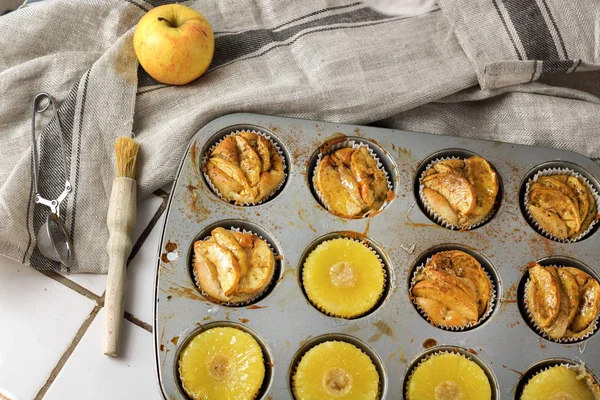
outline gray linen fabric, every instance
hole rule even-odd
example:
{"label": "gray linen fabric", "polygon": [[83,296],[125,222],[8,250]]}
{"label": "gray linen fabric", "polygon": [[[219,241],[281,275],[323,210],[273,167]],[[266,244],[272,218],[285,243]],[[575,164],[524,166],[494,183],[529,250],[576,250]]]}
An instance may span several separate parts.
{"label": "gray linen fabric", "polygon": [[[139,69],[131,43],[135,23],[157,2],[137,0],[88,1],[64,0],[28,8],[0,17],[0,253],[39,269],[59,270],[63,267],[42,257],[35,247],[35,234],[44,221],[48,210],[32,203],[30,124],[30,101],[37,92],[48,91],[60,101],[60,121],[65,134],[70,181],[75,188],[62,208],[74,245],[75,263],[70,272],[106,273],[106,214],[114,172],[114,139],[134,132],[141,148],[138,167],[139,199],[171,181],[191,136],[207,122],[231,112],[250,112],[360,124],[373,124],[421,131],[549,146],[577,151],[591,157],[600,157],[600,103],[597,71],[600,64],[600,3],[594,0],[440,0],[440,7],[417,17],[390,16],[377,13],[361,3],[330,0],[208,0],[183,3],[204,13],[215,30],[216,54],[208,74],[183,88],[158,84]],[[48,197],[57,196],[65,180],[60,165],[56,121],[41,116],[39,124],[40,192]]]}

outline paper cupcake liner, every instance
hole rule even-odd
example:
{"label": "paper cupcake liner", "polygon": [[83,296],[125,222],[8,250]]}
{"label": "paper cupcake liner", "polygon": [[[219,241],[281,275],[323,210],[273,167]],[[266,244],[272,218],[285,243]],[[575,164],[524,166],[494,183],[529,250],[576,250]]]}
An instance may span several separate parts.
{"label": "paper cupcake liner", "polygon": [[291,372],[291,378],[290,380],[292,383],[291,391],[294,399],[298,400],[295,393],[295,386],[296,376],[299,364],[307,353],[312,349],[320,344],[328,342],[342,342],[350,344],[357,348],[359,351],[368,356],[375,368],[379,377],[378,388],[378,392],[376,396],[376,400],[382,400],[383,378],[377,369],[378,362],[375,360],[366,352],[359,346],[353,343],[343,341],[343,340],[334,338],[314,345],[304,351],[302,355],[299,359],[293,366]]}
{"label": "paper cupcake liner", "polygon": [[[312,185],[320,203],[328,210],[331,212],[335,212],[331,207],[329,203],[318,189],[316,183],[317,170],[324,157],[325,156],[343,148],[349,148],[358,149],[362,147],[366,148],[377,164],[377,168],[384,173],[389,191],[393,191],[393,185],[390,178],[390,174],[385,167],[378,156],[370,146],[364,143],[360,143],[353,140],[349,140],[332,145],[327,153],[320,152],[317,156],[316,164],[313,170]],[[376,210],[369,210],[364,214],[358,217],[345,216],[345,217],[356,218],[365,218],[372,214],[383,210],[390,202],[386,199],[380,208]]]}
{"label": "paper cupcake liner", "polygon": [[577,178],[585,184],[595,200],[597,214],[600,214],[600,195],[590,181],[580,174],[569,168],[551,168],[538,171],[526,184],[523,201],[527,219],[533,225],[537,231],[546,237],[555,241],[563,243],[573,243],[578,241],[589,233],[598,222],[596,218],[592,221],[586,230],[574,238],[569,238],[565,239],[559,238],[544,230],[530,213],[528,205],[529,192],[531,184],[536,182],[541,176],[558,175],[569,175]]}
{"label": "paper cupcake liner", "polygon": [[[205,292],[199,282],[195,269],[192,268],[194,278],[194,282],[203,296],[213,302],[226,306],[245,306],[250,304],[259,298],[268,290],[272,283],[275,273],[273,275],[270,282],[260,291],[254,294],[250,294],[248,298],[240,301],[235,301],[223,302],[212,297]],[[275,258],[275,260],[278,255],[270,243],[261,236],[249,230],[236,228],[237,227],[232,227],[228,230],[240,233],[248,233],[258,237],[265,242]],[[195,252],[192,256],[192,264],[195,264]],[[209,235],[201,240],[207,240],[212,235]],[[277,269],[275,265],[273,269]],[[276,259],[275,263],[277,263]]]}
{"label": "paper cupcake liner", "polygon": [[483,322],[491,315],[494,310],[497,293],[495,285],[490,275],[483,266],[481,267],[487,278],[490,284],[491,292],[487,310],[479,318],[476,322],[468,324],[464,326],[450,326],[434,323],[428,315],[418,304],[412,294],[412,290],[417,282],[416,279],[417,275],[426,267],[426,264],[430,262],[431,258],[427,258],[424,263],[416,267],[411,276],[411,280],[409,292],[413,304],[421,316],[426,319],[429,323],[438,328],[449,331],[460,332],[475,327]]}
{"label": "paper cupcake liner", "polygon": [[[531,281],[528,277],[525,285],[524,298],[520,300],[523,304],[530,326],[534,327],[534,331],[547,340],[557,343],[570,343],[582,341],[592,336],[597,331],[600,318],[600,312],[596,317],[594,321],[585,329],[583,331],[576,334],[575,333],[571,336],[560,338],[554,338],[547,334],[536,322],[526,300]],[[552,265],[556,268],[562,268],[563,266]]]}
{"label": "paper cupcake liner", "polygon": [[590,390],[594,393],[593,385],[598,385],[597,381],[594,374],[586,367],[584,362],[576,363],[576,365],[558,362],[554,365],[550,366],[541,369],[531,376],[523,386],[522,385],[523,389],[528,385],[533,378],[539,374],[547,371],[553,368],[558,367],[563,367],[574,370],[578,373],[578,377],[575,379],[580,379],[579,376],[587,377],[586,383]]}
{"label": "paper cupcake liner", "polygon": [[[385,264],[378,253],[369,244],[364,241],[349,237],[341,236],[340,238],[353,241],[361,244],[368,248],[377,258],[380,264],[383,271],[383,289],[379,295],[374,305],[368,310],[360,314],[350,317],[346,317],[337,315],[326,310],[314,302],[306,296],[310,303],[322,313],[329,316],[342,319],[349,320],[359,318],[371,312],[376,307],[385,291],[386,285],[388,284],[387,279],[387,271],[385,267]],[[333,239],[325,240],[317,246],[317,247],[324,243],[338,238]],[[315,248],[305,257],[305,261],[308,256],[314,252],[316,248]],[[302,285],[304,289],[303,274],[303,270],[301,274],[302,278]],[[304,269],[304,261],[303,263],[303,267]]]}
{"label": "paper cupcake liner", "polygon": [[[261,204],[271,199],[275,193],[277,193],[285,183],[288,177],[286,160],[284,153],[276,141],[272,140],[270,136],[262,131],[250,130],[237,130],[224,136],[217,142],[204,154],[200,164],[203,176],[211,189],[220,199],[228,203],[233,203],[240,206],[253,206]],[[225,198],[212,182],[207,172],[205,167],[212,153],[218,145],[222,143],[227,138],[238,134],[242,132],[250,132],[261,136],[268,140],[274,147],[281,159],[283,164],[284,174],[284,178],[276,188],[267,196],[261,200],[256,202],[239,202]]]}
{"label": "paper cupcake liner", "polygon": [[430,207],[423,194],[424,185],[421,183],[426,172],[433,167],[433,165],[441,161],[454,160],[460,160],[464,161],[466,159],[453,156],[451,157],[443,157],[435,159],[428,164],[419,177],[419,198],[427,213],[430,219],[447,229],[456,230],[470,230],[478,227],[486,223],[496,214],[497,210],[496,204],[492,209],[490,213],[481,220],[474,224],[464,227],[451,224],[445,220]]}

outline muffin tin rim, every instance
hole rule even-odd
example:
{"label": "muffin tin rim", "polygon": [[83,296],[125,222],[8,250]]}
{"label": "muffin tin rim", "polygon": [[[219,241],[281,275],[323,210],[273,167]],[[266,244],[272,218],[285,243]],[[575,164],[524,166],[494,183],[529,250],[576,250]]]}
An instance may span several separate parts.
{"label": "muffin tin rim", "polygon": [[[499,149],[510,149],[516,146],[515,154],[507,157],[508,168],[504,163],[498,163],[496,144],[491,141],[477,140],[455,137],[441,136],[430,134],[426,134],[415,132],[404,132],[398,129],[395,130],[391,129],[375,128],[352,125],[339,124],[317,121],[307,121],[289,118],[275,117],[252,114],[241,113],[223,117],[211,122],[204,127],[199,132],[211,134],[213,132],[215,132],[223,126],[232,125],[229,121],[233,120],[234,124],[241,123],[246,123],[249,121],[254,121],[254,123],[260,126],[273,126],[269,124],[274,124],[279,128],[280,126],[285,128],[277,131],[282,132],[280,137],[286,138],[287,133],[284,129],[293,129],[299,125],[312,126],[313,131],[316,123],[317,128],[322,129],[323,125],[328,132],[345,132],[350,133],[353,129],[356,133],[356,128],[364,129],[363,135],[367,137],[373,137],[377,139],[379,143],[386,143],[386,148],[389,143],[395,144],[402,149],[407,148],[409,157],[417,159],[426,156],[426,154],[420,154],[419,141],[428,140],[432,140],[436,142],[431,145],[432,150],[437,148],[441,150],[448,148],[456,147],[457,143],[461,148],[474,146],[472,147],[478,149],[480,154],[486,154],[486,159],[497,160],[493,162],[500,167],[499,172],[507,176],[516,176],[511,181],[519,182],[517,178],[522,176],[521,172],[514,172],[517,171],[514,166],[515,165],[519,167],[524,163],[519,160],[519,151],[521,155],[526,151],[533,150],[531,160],[550,159],[558,159],[564,156],[565,157],[580,166],[590,166],[585,168],[591,168],[595,170],[596,166],[587,158],[579,154],[567,151],[552,149],[544,149],[531,146],[515,145],[508,143],[497,143],[500,145]],[[161,306],[157,311],[155,307],[156,319],[154,323],[155,328],[158,327],[155,331],[166,328],[171,336],[170,327],[172,325],[163,320],[165,310],[165,306]],[[159,380],[163,379],[164,375],[162,375],[160,366],[162,361],[163,363],[165,358],[170,359],[172,355],[170,356],[165,353],[160,353],[158,350],[158,344],[164,343],[167,344],[158,338],[155,332],[155,354],[157,362],[157,370],[159,374]],[[173,233],[173,226],[168,224],[165,218],[165,224],[161,238],[161,248],[167,242],[167,238],[172,239]],[[158,301],[159,296],[162,304],[165,300],[166,294],[159,293],[164,289],[164,281],[161,285],[159,282],[163,280],[159,278],[160,271],[156,278],[157,286],[155,293]],[[399,139],[390,139],[390,133],[395,134],[395,135],[404,134],[408,135],[409,143],[412,139],[412,145],[403,144]],[[403,167],[401,174],[401,181],[407,181],[410,179],[409,175],[412,168],[405,170]],[[412,217],[413,221],[416,215],[417,216],[416,223],[421,222],[423,217],[420,216],[421,210],[417,208],[413,213]],[[172,204],[170,198],[169,202],[169,208],[171,211],[175,210],[180,200],[180,199],[175,198]],[[405,165],[403,159],[403,155],[399,154],[397,157],[395,154],[391,156],[400,165]],[[191,164],[187,161],[185,166],[183,162],[179,169],[180,173],[184,169],[187,175]],[[527,228],[520,227],[522,233],[529,239],[532,235]],[[302,169],[303,162],[299,162],[295,160],[296,171],[295,172],[298,176],[298,171]],[[199,133],[190,144],[191,147],[196,141],[200,144],[203,140]],[[509,374],[500,372],[498,377],[502,378],[503,382],[509,379]],[[408,257],[396,254],[395,253],[392,258],[397,261],[395,257],[399,257],[403,260]],[[524,328],[515,330],[519,335],[523,335],[523,329],[527,330],[529,328]],[[446,334],[441,336],[449,338],[443,342],[447,344],[449,339],[451,344],[453,340],[459,340],[457,339],[450,339]],[[187,176],[179,173],[177,179],[188,179]],[[168,393],[168,387],[161,385],[162,390],[166,393]],[[159,271],[162,269],[160,261],[157,262],[157,267]],[[518,280],[517,276],[514,280],[511,276],[516,274],[508,272],[511,277],[510,281]],[[400,199],[401,203],[404,205],[409,199]],[[425,224],[415,224],[415,226],[422,226],[430,230],[432,228],[427,228]],[[324,223],[331,225],[332,216],[328,221],[324,221]],[[422,228],[412,228],[412,230],[421,232]],[[509,223],[514,226],[517,225],[525,226],[519,222],[520,223]],[[322,218],[321,214],[316,212],[316,218]],[[175,187],[181,189],[182,184],[175,184]],[[518,187],[513,190],[511,185],[511,191],[518,193]],[[519,210],[515,207],[515,216],[519,214]],[[180,299],[184,302],[189,303],[190,299]],[[590,245],[584,245],[582,249],[587,249]],[[508,161],[514,160],[515,164],[509,164]],[[508,211],[512,211],[512,205],[508,207]],[[491,258],[496,259],[497,255],[492,255]],[[384,246],[388,251],[388,243]],[[170,310],[172,307],[167,306],[167,310]],[[403,193],[410,192],[410,189],[403,192]],[[501,278],[505,278],[503,271]],[[373,347],[378,348],[376,342]],[[172,213],[175,214],[181,213],[180,211]],[[410,245],[410,243],[404,242],[405,245]],[[510,168],[513,168],[513,172],[510,172]],[[582,259],[587,260],[586,255]],[[522,165],[524,169],[528,166]],[[310,195],[307,199],[313,198]],[[247,213],[253,210],[246,210]],[[410,253],[410,251],[405,249],[405,251]],[[170,217],[168,212],[165,214]],[[244,314],[243,309],[240,313]],[[511,376],[510,381],[512,382],[513,380]],[[373,133],[368,131],[372,129]],[[210,208],[216,208],[214,205]],[[561,354],[567,352],[561,351]],[[538,352],[529,352],[533,354]],[[280,390],[278,386],[276,391]],[[305,197],[304,193],[300,194]],[[286,198],[290,198],[286,194]],[[277,200],[281,200],[280,196]],[[308,231],[307,234],[312,235]],[[179,235],[175,234],[175,238]],[[363,333],[362,337],[366,337]],[[411,156],[411,151],[414,156]],[[402,213],[402,210],[397,213]],[[293,258],[296,258],[295,253]],[[289,139],[285,141],[288,143]],[[298,157],[303,158],[303,156],[299,156]],[[402,184],[401,184],[401,186],[407,186]],[[158,255],[160,256],[160,249]],[[408,261],[405,265],[410,263]],[[417,151],[413,150],[414,147]],[[335,230],[335,228],[330,230]],[[412,348],[413,346],[408,346]]]}

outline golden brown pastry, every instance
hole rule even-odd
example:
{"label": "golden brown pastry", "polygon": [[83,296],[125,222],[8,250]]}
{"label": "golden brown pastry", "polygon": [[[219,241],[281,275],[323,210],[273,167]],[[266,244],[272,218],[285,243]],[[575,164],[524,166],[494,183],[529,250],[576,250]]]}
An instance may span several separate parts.
{"label": "golden brown pastry", "polygon": [[499,180],[497,174],[491,165],[483,158],[479,156],[474,156],[464,160],[451,159],[437,162],[430,167],[425,173],[421,183],[423,185],[422,194],[426,202],[434,213],[438,215],[449,224],[463,228],[469,227],[486,219],[493,210],[499,188]]}
{"label": "golden brown pastry", "polygon": [[327,203],[331,211],[346,217],[364,216],[379,210],[387,199],[389,190],[384,172],[377,167],[377,163],[364,146],[357,149],[349,148],[343,148],[325,156],[319,164],[315,176],[315,189],[320,193]]}
{"label": "golden brown pastry", "polygon": [[464,327],[470,324],[475,324],[485,313],[489,307],[492,294],[492,287],[488,277],[479,263],[475,258],[468,254],[458,250],[451,250],[436,253],[417,274],[415,278],[415,284],[411,290],[411,294],[417,305],[426,313],[430,320],[436,324],[444,326]]}
{"label": "golden brown pastry", "polygon": [[581,180],[575,177],[567,175],[552,175],[540,177],[530,185],[527,201],[527,207],[531,215],[543,230],[558,238],[563,239],[575,238],[585,232],[593,221],[597,214],[597,208],[595,200],[587,185]]}
{"label": "golden brown pastry", "polygon": [[583,271],[572,267],[557,268],[553,266],[544,267],[539,264],[535,263],[528,267],[530,281],[526,293],[525,301],[535,323],[549,336],[555,339],[583,336],[592,328],[600,310],[600,283]]}
{"label": "golden brown pastry", "polygon": [[258,203],[270,196],[280,185],[285,178],[284,165],[282,158],[277,152],[273,144],[261,135],[246,131],[243,131],[227,137],[214,148],[205,166],[205,171],[212,183],[220,193],[224,199],[235,202],[239,204]]}
{"label": "golden brown pastry", "polygon": [[214,229],[208,239],[194,242],[194,259],[193,266],[196,282],[201,289],[212,298],[219,301],[236,303],[251,300],[261,293],[270,283],[274,273],[275,258],[267,243],[256,235],[231,231],[220,227]]}

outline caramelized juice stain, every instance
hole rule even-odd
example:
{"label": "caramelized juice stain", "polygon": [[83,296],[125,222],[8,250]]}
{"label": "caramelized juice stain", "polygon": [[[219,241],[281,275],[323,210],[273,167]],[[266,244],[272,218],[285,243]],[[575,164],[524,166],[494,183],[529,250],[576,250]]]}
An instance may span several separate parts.
{"label": "caramelized juice stain", "polygon": [[197,174],[200,170],[198,166],[198,149],[197,144],[198,143],[194,142],[190,149],[190,155],[194,169],[194,170]]}
{"label": "caramelized juice stain", "polygon": [[422,346],[424,349],[428,349],[437,345],[437,341],[436,340],[432,338],[428,338],[423,342]]}
{"label": "caramelized juice stain", "polygon": [[367,237],[368,233],[368,232],[370,228],[371,218],[373,217],[368,217],[367,220],[366,224],[365,229],[362,233],[362,236]]}
{"label": "caramelized juice stain", "polygon": [[332,138],[328,139],[319,147],[319,151],[324,154],[328,153],[331,151],[331,147],[335,145],[335,144],[342,143],[347,140],[347,136],[345,134],[338,132],[334,133],[333,132]]}
{"label": "caramelized juice stain", "polygon": [[514,372],[519,375],[521,376],[525,375],[523,373],[514,369],[507,367],[506,365],[502,365],[502,367],[507,369],[513,372]]}
{"label": "caramelized juice stain", "polygon": [[370,337],[368,340],[369,342],[373,342],[378,340],[384,335],[388,336],[393,338],[393,331],[391,327],[386,323],[385,322],[380,320],[372,324],[376,329],[377,327],[378,332]]}
{"label": "caramelized juice stain", "polygon": [[249,321],[249,319],[245,318],[238,318],[239,321],[243,323],[248,323]]}
{"label": "caramelized juice stain", "polygon": [[177,346],[179,340],[179,336],[174,336],[171,340],[172,343],[176,346]]}
{"label": "caramelized juice stain", "polygon": [[167,290],[171,293],[179,297],[182,297],[194,300],[206,301],[195,288],[187,287],[176,285],[170,282],[172,286]]}
{"label": "caramelized juice stain", "polygon": [[267,308],[267,306],[251,305],[249,306],[247,306],[246,309],[251,309],[249,310],[256,309],[260,309]]}
{"label": "caramelized juice stain", "polygon": [[167,241],[167,244],[165,245],[165,249],[167,252],[171,252],[175,251],[178,247],[177,243],[171,242],[172,241]]}
{"label": "caramelized juice stain", "polygon": [[316,229],[308,220],[304,219],[302,211],[302,209],[299,209],[298,212],[298,217],[308,225],[309,229],[316,233],[317,231]]}

